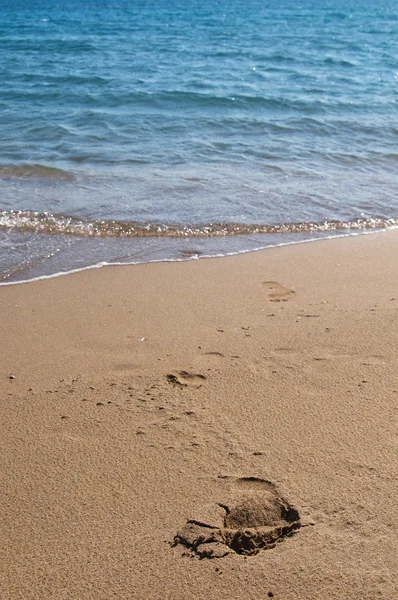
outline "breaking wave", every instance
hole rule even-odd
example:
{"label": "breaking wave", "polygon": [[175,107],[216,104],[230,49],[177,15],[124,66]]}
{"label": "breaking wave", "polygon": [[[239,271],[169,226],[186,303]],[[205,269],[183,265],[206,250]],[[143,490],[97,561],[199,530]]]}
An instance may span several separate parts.
{"label": "breaking wave", "polygon": [[232,222],[209,223],[200,225],[181,224],[141,223],[131,221],[109,220],[95,220],[83,219],[79,217],[27,211],[0,211],[0,229],[48,234],[109,238],[162,237],[172,237],[176,238],[226,236],[256,234],[273,234],[296,233],[370,230],[381,229],[398,226],[398,218],[385,218],[381,217],[367,218],[360,218],[348,221],[332,220],[327,220],[319,222],[289,222],[270,224],[251,224]]}

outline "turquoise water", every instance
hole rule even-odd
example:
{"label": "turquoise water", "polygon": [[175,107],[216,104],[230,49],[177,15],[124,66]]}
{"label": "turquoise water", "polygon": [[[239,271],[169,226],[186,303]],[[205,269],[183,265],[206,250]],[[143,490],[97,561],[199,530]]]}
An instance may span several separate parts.
{"label": "turquoise water", "polygon": [[135,262],[222,254],[330,235],[398,225],[398,119],[398,6],[386,0],[312,2],[308,0],[151,1],[28,0],[0,1],[0,277],[5,281],[16,281],[106,262]]}

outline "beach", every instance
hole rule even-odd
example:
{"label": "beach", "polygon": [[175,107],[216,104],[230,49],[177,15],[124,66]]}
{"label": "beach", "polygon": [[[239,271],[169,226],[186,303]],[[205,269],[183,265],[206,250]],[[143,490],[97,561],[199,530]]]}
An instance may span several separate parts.
{"label": "beach", "polygon": [[[297,244],[228,257],[99,268],[34,282],[0,287],[0,327],[1,471],[0,596],[4,600],[108,600],[112,598],[135,600],[346,599],[398,599],[398,555],[396,498],[398,493],[398,377],[397,372],[398,308],[398,230],[384,232]],[[299,527],[253,553],[241,554],[218,540],[206,556],[184,539],[187,523],[223,534],[224,513],[242,505],[279,504],[281,499],[299,513]]]}

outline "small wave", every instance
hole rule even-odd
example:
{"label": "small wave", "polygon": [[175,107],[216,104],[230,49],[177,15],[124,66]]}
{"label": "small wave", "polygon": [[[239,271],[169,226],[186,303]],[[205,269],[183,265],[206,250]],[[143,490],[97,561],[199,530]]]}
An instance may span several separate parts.
{"label": "small wave", "polygon": [[355,66],[354,62],[344,59],[329,56],[325,58],[323,62],[328,65],[331,65],[345,67],[355,67]]}
{"label": "small wave", "polygon": [[70,235],[84,237],[120,238],[151,237],[174,237],[179,238],[225,236],[259,234],[273,234],[344,231],[359,231],[381,229],[398,226],[398,218],[361,218],[349,221],[327,220],[320,222],[293,222],[270,224],[222,223],[211,223],[202,225],[149,223],[145,224],[129,221],[80,219],[78,217],[26,211],[0,211],[0,229],[58,235]]}
{"label": "small wave", "polygon": [[46,180],[59,181],[71,181],[76,178],[70,173],[61,169],[38,164],[24,164],[19,166],[12,165],[4,166],[0,166],[0,179]]}

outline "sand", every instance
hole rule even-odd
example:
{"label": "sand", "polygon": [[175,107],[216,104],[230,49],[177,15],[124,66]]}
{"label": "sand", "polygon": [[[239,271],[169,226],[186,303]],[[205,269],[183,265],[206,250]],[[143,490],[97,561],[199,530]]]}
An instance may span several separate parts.
{"label": "sand", "polygon": [[398,230],[389,232],[288,246],[239,256],[177,263],[102,268],[38,282],[0,288],[0,445],[0,596],[1,600],[218,599],[398,599],[398,369]]}

